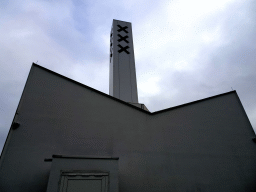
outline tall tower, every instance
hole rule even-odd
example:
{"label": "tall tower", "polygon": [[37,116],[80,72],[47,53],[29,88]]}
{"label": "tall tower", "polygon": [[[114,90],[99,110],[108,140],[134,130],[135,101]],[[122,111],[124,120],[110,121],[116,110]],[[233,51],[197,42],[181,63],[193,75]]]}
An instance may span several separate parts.
{"label": "tall tower", "polygon": [[137,85],[136,78],[135,64],[134,53],[132,33],[131,23],[117,20],[113,20],[110,37],[110,72],[109,93],[110,95],[121,100],[132,103],[138,103]]}

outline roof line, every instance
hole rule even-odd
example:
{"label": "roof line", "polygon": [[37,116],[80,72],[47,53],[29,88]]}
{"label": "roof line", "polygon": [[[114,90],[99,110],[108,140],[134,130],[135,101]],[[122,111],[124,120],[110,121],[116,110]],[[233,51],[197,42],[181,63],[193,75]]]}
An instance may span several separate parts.
{"label": "roof line", "polygon": [[169,110],[170,110],[186,106],[192,104],[200,102],[211,99],[225,95],[233,93],[236,93],[237,96],[237,94],[235,90],[234,90],[232,91],[231,91],[224,93],[216,95],[202,99],[193,101],[188,103],[183,104],[169,108],[164,109],[159,111],[154,112],[151,114],[156,114],[168,111]]}
{"label": "roof line", "polygon": [[107,94],[95,89],[81,83],[67,77],[55,72],[48,69],[37,64],[33,63],[31,64],[33,65],[49,72],[60,77],[68,80],[79,85],[91,90],[92,91],[96,92],[102,95],[114,100],[126,105],[133,108],[148,114],[151,114],[151,112],[146,111],[142,109],[132,105],[126,102],[111,96]]}
{"label": "roof line", "polygon": [[72,82],[84,87],[100,94],[111,99],[121,103],[125,105],[140,111],[151,115],[155,115],[160,113],[175,109],[200,102],[211,99],[221,96],[233,93],[235,93],[237,94],[235,90],[220,94],[209,97],[202,99],[194,101],[187,103],[172,107],[157,111],[153,112],[150,112],[137,107],[130,104],[126,102],[111,96],[107,94],[90,87],[74,80],[60,74],[50,70],[37,64],[33,63],[31,64],[40,68],[56,75],[62,78],[64,78]]}
{"label": "roof line", "polygon": [[57,155],[53,154],[52,157],[53,158],[70,158],[74,159],[72,158],[77,159],[108,159],[119,160],[119,157],[105,156],[79,156],[63,155]]}
{"label": "roof line", "polygon": [[131,23],[132,22],[123,21],[115,19],[112,20],[119,21],[127,23]]}

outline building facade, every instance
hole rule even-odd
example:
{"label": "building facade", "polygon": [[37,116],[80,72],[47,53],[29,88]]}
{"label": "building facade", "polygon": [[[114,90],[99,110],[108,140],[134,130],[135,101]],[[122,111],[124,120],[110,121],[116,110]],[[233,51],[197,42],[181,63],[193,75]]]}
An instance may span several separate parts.
{"label": "building facade", "polygon": [[0,162],[0,192],[25,192],[59,191],[78,192],[82,191],[159,192],[199,192],[256,192],[256,145],[253,141],[255,134],[238,96],[234,91],[152,113],[146,110],[115,97],[108,95],[35,64],[33,64],[30,72],[2,152]]}

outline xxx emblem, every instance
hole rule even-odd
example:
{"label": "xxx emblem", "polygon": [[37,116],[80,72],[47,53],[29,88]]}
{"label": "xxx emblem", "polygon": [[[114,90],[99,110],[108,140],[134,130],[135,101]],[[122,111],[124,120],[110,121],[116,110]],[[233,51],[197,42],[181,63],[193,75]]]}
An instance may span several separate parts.
{"label": "xxx emblem", "polygon": [[120,53],[124,51],[125,52],[128,54],[130,54],[130,53],[127,49],[130,47],[128,46],[123,47],[122,45],[118,44],[118,47],[121,48],[117,51]]}

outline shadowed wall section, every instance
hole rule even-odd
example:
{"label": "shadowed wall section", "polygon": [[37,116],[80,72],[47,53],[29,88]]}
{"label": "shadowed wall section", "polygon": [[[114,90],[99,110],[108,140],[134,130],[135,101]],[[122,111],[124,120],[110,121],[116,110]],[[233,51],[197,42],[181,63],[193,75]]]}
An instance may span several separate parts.
{"label": "shadowed wall section", "polygon": [[165,192],[174,191],[178,192],[197,191],[217,192],[222,191],[229,192],[252,192],[256,190],[256,158],[255,149],[256,145],[252,140],[255,135],[239,99],[235,91],[176,107],[153,113],[148,112],[52,72],[37,65],[33,64],[13,122],[19,122],[19,127],[15,129],[10,129],[2,154],[0,162],[0,192],[46,191],[51,166],[51,162],[45,162],[44,158],[51,158],[53,154],[87,156],[114,156],[119,157],[119,190],[123,192],[129,191],[148,192],[158,191]]}

